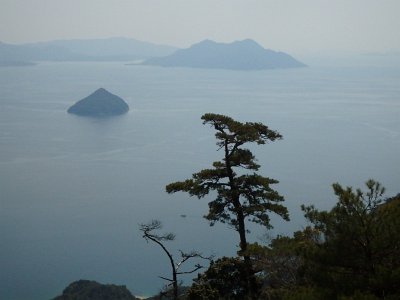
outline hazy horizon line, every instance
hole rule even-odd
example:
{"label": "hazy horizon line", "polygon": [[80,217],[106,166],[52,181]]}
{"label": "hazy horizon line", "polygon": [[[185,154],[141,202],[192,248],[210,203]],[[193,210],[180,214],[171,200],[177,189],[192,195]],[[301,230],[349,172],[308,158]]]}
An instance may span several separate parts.
{"label": "hazy horizon line", "polygon": [[186,49],[200,42],[208,40],[218,43],[229,44],[246,40],[253,40],[265,49],[272,49],[276,51],[280,51],[290,53],[296,53],[299,55],[309,55],[334,56],[353,55],[376,56],[396,56],[400,55],[400,49],[389,49],[385,51],[378,51],[366,49],[362,51],[350,50],[334,50],[310,49],[309,51],[301,50],[287,50],[279,48],[274,48],[266,46],[261,42],[251,37],[243,38],[238,38],[227,40],[219,40],[206,37],[183,47],[167,43],[140,39],[138,38],[120,35],[114,35],[116,36],[98,37],[80,37],[62,38],[64,37],[50,39],[23,41],[8,41],[0,38],[0,43],[19,46],[33,44],[48,43],[58,41],[75,41],[106,40],[119,39],[132,40],[140,42],[152,44],[158,46],[165,46],[180,49]]}

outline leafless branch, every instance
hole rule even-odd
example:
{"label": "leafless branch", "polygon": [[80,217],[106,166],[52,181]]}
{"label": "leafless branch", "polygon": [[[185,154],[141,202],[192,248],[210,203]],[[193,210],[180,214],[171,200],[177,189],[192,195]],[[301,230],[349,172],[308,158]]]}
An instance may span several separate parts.
{"label": "leafless branch", "polygon": [[162,279],[170,282],[174,282],[174,280],[164,277],[160,276],[157,276]]}

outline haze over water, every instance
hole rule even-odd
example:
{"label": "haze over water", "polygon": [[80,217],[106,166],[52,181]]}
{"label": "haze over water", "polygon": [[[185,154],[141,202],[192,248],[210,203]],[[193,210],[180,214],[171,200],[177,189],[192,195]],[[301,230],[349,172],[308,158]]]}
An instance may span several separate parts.
{"label": "haze over water", "polygon": [[[226,114],[241,121],[262,122],[283,134],[284,140],[266,145],[252,147],[261,166],[260,173],[281,181],[276,187],[285,197],[292,221],[287,224],[273,218],[274,230],[268,234],[291,233],[305,224],[298,206],[304,203],[314,203],[319,209],[329,208],[336,202],[330,186],[333,182],[360,187],[369,177],[378,180],[387,188],[387,197],[399,193],[400,113],[400,67],[314,68],[249,72],[128,66],[118,63],[42,63],[33,67],[0,68],[0,291],[1,299],[47,299],[58,295],[66,285],[81,278],[126,285],[136,296],[156,293],[163,283],[157,276],[169,275],[167,262],[160,249],[142,240],[137,224],[156,219],[162,220],[165,231],[176,232],[177,240],[169,244],[170,249],[197,250],[218,256],[235,254],[236,234],[221,224],[210,228],[202,217],[207,211],[207,200],[190,199],[186,194],[167,195],[164,191],[165,184],[187,178],[200,169],[208,167],[222,156],[215,145],[214,130],[201,124],[200,116],[207,112]],[[105,119],[82,118],[67,114],[68,107],[101,87],[125,99],[131,111],[124,116]],[[252,240],[259,240],[265,232],[259,228],[252,232]]]}

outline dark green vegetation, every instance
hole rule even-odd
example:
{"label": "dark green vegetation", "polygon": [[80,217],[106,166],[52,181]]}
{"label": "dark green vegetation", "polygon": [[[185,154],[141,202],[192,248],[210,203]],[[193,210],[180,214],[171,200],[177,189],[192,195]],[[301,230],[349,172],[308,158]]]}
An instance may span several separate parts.
{"label": "dark green vegetation", "polygon": [[[295,232],[292,237],[279,236],[272,240],[268,246],[253,244],[248,246],[247,252],[251,260],[257,282],[257,299],[296,300],[342,299],[347,300],[400,299],[400,207],[400,194],[392,198],[383,198],[384,190],[378,182],[369,179],[366,183],[367,191],[355,190],[349,187],[345,188],[336,183],[332,186],[338,199],[336,204],[330,211],[318,211],[314,206],[302,207],[309,224],[305,229]],[[188,299],[246,299],[252,296],[247,290],[245,261],[239,257],[233,258],[224,257],[212,263],[207,271],[199,275],[186,294]]]}
{"label": "dark green vegetation", "polygon": [[[264,144],[268,141],[274,141],[281,138],[280,134],[259,123],[243,123],[236,121],[229,117],[216,114],[206,114],[202,116],[203,124],[210,124],[216,131],[217,146],[223,150],[223,159],[213,163],[213,168],[202,170],[197,173],[193,174],[192,178],[181,182],[177,182],[167,185],[166,189],[168,193],[183,191],[199,198],[205,197],[212,192],[216,193],[216,198],[209,203],[209,212],[205,217],[213,224],[217,221],[228,224],[238,232],[240,243],[240,254],[244,259],[248,294],[257,289],[251,260],[247,253],[246,220],[257,223],[267,228],[271,227],[268,214],[270,212],[277,214],[288,221],[288,213],[286,208],[280,204],[284,199],[271,186],[279,181],[261,176],[255,172],[261,167],[256,163],[255,157],[249,149],[243,148],[244,144],[251,143]],[[248,170],[253,173],[239,172],[243,170]]]}
{"label": "dark green vegetation", "polygon": [[134,297],[125,286],[109,285],[101,284],[97,282],[93,281],[85,280],[80,280],[70,284],[67,288],[65,288],[62,294],[52,300],[115,300],[135,300],[138,299]]}
{"label": "dark green vegetation", "polygon": [[73,105],[68,109],[68,113],[75,114],[80,116],[101,117],[120,115],[129,111],[129,107],[125,101],[119,97],[109,92],[103,88],[100,88],[93,93],[87,97],[79,101]]}
{"label": "dark green vegetation", "polygon": [[[213,163],[213,167],[193,174],[192,178],[167,185],[167,193],[182,191],[199,198],[210,198],[208,214],[204,217],[213,225],[216,221],[225,223],[237,232],[240,244],[236,257],[222,257],[212,261],[205,272],[198,274],[190,287],[179,292],[177,275],[199,270],[199,264],[187,272],[178,270],[182,263],[196,256],[196,251],[189,254],[181,253],[182,260],[178,264],[163,243],[174,239],[172,234],[157,234],[153,232],[161,228],[161,223],[156,221],[140,226],[145,238],[158,244],[168,256],[172,270],[172,278],[163,278],[171,283],[170,293],[163,293],[151,299],[257,299],[280,300],[355,300],[400,299],[400,194],[390,198],[385,197],[384,190],[380,183],[370,179],[366,183],[365,190],[344,187],[337,183],[332,185],[337,201],[330,210],[319,210],[313,205],[302,207],[308,225],[291,236],[278,236],[265,245],[248,242],[247,222],[253,222],[267,229],[272,228],[269,215],[273,213],[288,221],[288,211],[282,204],[283,198],[272,187],[278,181],[257,174],[260,167],[251,151],[242,147],[249,143],[263,144],[281,139],[282,135],[260,123],[242,123],[224,115],[206,114],[201,117],[204,123],[216,130],[217,147],[224,153],[222,159]],[[63,299],[81,299],[77,298],[58,298]]]}
{"label": "dark green vegetation", "polygon": [[399,299],[400,292],[400,195],[390,199],[384,199],[384,188],[377,182],[370,180],[366,182],[367,192],[345,188],[337,183],[332,186],[339,202],[329,211],[319,211],[313,206],[301,206],[310,225],[303,230],[294,233],[293,237],[277,236],[269,245],[249,244],[247,240],[246,220],[260,224],[267,229],[271,228],[269,213],[274,213],[288,221],[288,210],[280,203],[285,199],[270,187],[278,181],[258,175],[259,166],[250,150],[243,148],[246,143],[264,144],[282,138],[280,134],[259,123],[242,123],[222,115],[206,114],[202,116],[203,123],[211,125],[216,131],[217,146],[224,151],[223,159],[213,163],[213,168],[194,173],[191,179],[167,185],[166,189],[169,193],[183,191],[199,198],[213,195],[215,199],[209,202],[209,211],[205,218],[213,224],[217,221],[228,224],[238,232],[240,241],[238,257],[232,258],[225,257],[212,262],[208,270],[200,274],[186,294],[189,299]]}

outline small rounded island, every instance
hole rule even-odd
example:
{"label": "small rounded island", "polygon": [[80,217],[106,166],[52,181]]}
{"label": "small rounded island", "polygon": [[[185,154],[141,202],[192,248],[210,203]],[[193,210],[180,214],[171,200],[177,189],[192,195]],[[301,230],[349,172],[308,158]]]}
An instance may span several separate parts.
{"label": "small rounded island", "polygon": [[129,107],[127,103],[121,98],[109,92],[105,88],[100,88],[92,93],[92,94],[77,102],[69,108],[67,112],[73,114],[81,116],[97,117],[101,117],[114,116],[124,114],[129,111]]}

